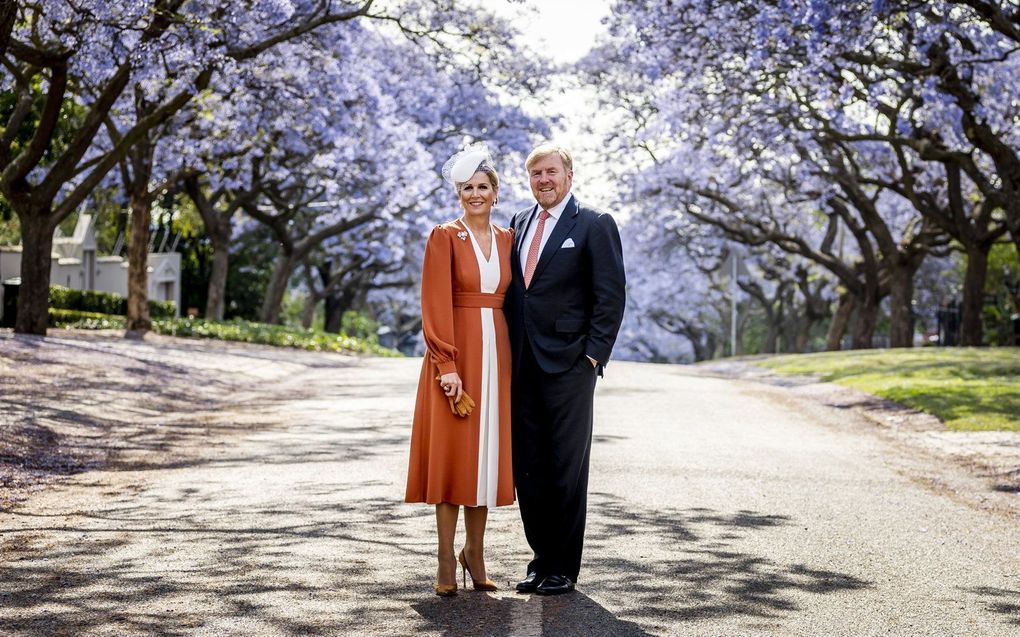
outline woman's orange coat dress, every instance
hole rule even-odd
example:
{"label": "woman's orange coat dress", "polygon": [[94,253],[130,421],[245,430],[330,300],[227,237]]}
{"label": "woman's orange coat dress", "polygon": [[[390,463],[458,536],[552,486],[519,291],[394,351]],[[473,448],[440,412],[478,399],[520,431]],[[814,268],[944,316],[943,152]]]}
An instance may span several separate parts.
{"label": "woman's orange coat dress", "polygon": [[[485,260],[473,236],[459,220],[435,227],[427,241],[423,268],[421,296],[423,331],[427,350],[419,382],[412,430],[406,502],[445,503],[469,506],[505,506],[515,501],[511,462],[510,405],[511,358],[507,324],[502,310],[503,296],[510,282],[510,253],[513,243],[512,231],[492,226],[493,240],[489,261]],[[474,411],[464,419],[453,414],[436,376],[455,371],[460,375],[466,392],[477,402]]]}

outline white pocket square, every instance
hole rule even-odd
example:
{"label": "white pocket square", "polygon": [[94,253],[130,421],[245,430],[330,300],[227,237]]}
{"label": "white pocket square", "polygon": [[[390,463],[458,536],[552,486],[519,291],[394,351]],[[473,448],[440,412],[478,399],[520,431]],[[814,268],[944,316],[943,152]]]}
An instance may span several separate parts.
{"label": "white pocket square", "polygon": [[560,248],[574,248],[575,244],[572,238],[568,237],[563,243]]}

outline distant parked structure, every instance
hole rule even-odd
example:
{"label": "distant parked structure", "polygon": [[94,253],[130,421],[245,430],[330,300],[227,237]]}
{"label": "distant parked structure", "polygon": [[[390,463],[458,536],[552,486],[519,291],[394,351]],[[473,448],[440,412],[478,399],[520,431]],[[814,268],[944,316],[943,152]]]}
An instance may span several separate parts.
{"label": "distant parked structure", "polygon": [[[81,214],[71,237],[62,236],[59,229],[55,231],[53,244],[50,283],[74,289],[105,291],[127,297],[128,265],[127,260],[119,256],[97,256],[94,224],[92,214]],[[148,256],[148,294],[150,300],[173,301],[179,315],[181,284],[181,267],[180,254],[175,252],[150,252]],[[0,281],[5,282],[20,277],[22,245],[0,246]]]}

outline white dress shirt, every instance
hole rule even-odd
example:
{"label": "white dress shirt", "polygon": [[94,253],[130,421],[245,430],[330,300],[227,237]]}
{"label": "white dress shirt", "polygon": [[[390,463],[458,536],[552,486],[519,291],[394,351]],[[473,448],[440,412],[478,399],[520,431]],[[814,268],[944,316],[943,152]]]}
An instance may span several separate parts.
{"label": "white dress shirt", "polygon": [[[539,259],[546,244],[567,204],[570,200],[572,193],[568,193],[560,203],[548,210],[550,216],[545,222],[543,234],[541,240],[539,251]],[[533,218],[528,225],[528,229],[522,242],[519,253],[522,265],[527,261],[528,252],[539,222],[539,217],[543,208],[539,204]]]}

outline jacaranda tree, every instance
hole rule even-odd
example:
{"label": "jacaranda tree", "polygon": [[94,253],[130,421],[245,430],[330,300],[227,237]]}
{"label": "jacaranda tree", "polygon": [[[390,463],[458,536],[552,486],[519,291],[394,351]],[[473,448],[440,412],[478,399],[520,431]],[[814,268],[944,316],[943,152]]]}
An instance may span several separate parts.
{"label": "jacaranda tree", "polygon": [[672,2],[648,0],[615,5],[611,43],[589,56],[588,70],[623,117],[609,148],[643,158],[634,164],[645,187],[636,197],[654,197],[662,205],[723,229],[728,238],[753,245],[768,242],[829,269],[842,287],[834,324],[854,315],[854,347],[870,347],[881,300],[890,297],[891,344],[909,347],[913,337],[913,278],[927,255],[943,253],[950,238],[967,251],[968,274],[964,292],[964,342],[980,344],[980,303],[987,252],[1011,218],[1007,167],[1016,149],[1015,3],[971,2],[848,2],[794,1]]}
{"label": "jacaranda tree", "polygon": [[[189,107],[219,77],[226,77],[274,47],[331,24],[373,22],[400,33],[427,38],[448,34],[447,24],[461,24],[466,11],[457,2],[389,1],[250,0],[230,3],[219,0],[151,0],[131,4],[98,0],[47,0],[21,4],[4,58],[0,89],[15,97],[5,112],[0,147],[0,193],[19,218],[23,242],[22,281],[16,330],[45,334],[47,295],[53,229],[77,209],[115,166],[128,158],[139,193],[151,186],[144,174],[154,162],[161,136],[160,127]],[[144,205],[136,211],[136,235],[145,233]],[[143,328],[146,316],[134,317]],[[471,30],[456,35],[474,36]],[[116,126],[106,126],[116,116]],[[476,39],[485,40],[484,31]]]}

